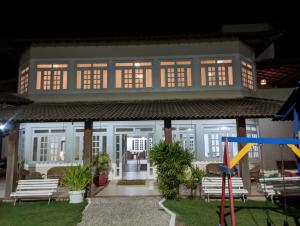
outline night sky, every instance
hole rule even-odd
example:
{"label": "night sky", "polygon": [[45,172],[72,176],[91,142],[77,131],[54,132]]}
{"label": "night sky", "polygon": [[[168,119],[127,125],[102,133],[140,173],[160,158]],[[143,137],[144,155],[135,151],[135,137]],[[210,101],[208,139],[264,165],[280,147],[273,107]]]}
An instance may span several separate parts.
{"label": "night sky", "polygon": [[54,11],[48,10],[44,10],[13,12],[0,15],[0,54],[1,80],[4,80],[17,77],[18,71],[18,61],[20,53],[28,46],[31,40],[80,37],[108,37],[131,36],[180,35],[215,33],[221,30],[222,24],[239,23],[270,23],[274,28],[285,32],[283,36],[276,41],[275,46],[275,53],[277,58],[300,58],[300,53],[299,16],[300,11],[297,6],[285,3],[273,3],[272,8],[268,6],[254,3],[256,2],[248,1],[253,5],[248,7],[245,3],[239,8],[235,9],[232,5],[230,9],[214,4],[210,6],[194,3],[194,7],[185,7],[186,3],[179,6],[169,7],[158,3],[145,1],[142,5],[137,4],[132,7],[121,8],[114,10],[113,6],[102,5],[94,8],[93,5],[83,4],[85,7],[75,9],[63,7],[59,10]]}

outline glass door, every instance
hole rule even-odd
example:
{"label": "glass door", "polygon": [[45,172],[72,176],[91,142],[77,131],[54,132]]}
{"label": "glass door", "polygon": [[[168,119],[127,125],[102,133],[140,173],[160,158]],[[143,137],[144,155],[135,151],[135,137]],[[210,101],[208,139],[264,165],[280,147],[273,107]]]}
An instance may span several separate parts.
{"label": "glass door", "polygon": [[126,157],[125,155],[126,151],[127,135],[125,134],[118,134],[116,135],[115,136],[115,166],[114,175],[114,179],[122,179],[122,175],[124,164],[125,159],[126,161]]}
{"label": "glass door", "polygon": [[155,168],[155,167],[150,159],[149,155],[149,151],[150,151],[153,145],[153,134],[149,134],[147,135],[146,150],[147,167],[147,178],[150,179],[154,179],[156,177]]}

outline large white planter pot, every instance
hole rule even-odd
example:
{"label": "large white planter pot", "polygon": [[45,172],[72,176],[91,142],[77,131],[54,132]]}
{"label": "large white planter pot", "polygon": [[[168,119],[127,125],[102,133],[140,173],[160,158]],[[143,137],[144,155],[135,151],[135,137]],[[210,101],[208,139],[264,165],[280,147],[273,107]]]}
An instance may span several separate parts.
{"label": "large white planter pot", "polygon": [[80,191],[69,191],[69,203],[79,203],[83,202],[84,190]]}

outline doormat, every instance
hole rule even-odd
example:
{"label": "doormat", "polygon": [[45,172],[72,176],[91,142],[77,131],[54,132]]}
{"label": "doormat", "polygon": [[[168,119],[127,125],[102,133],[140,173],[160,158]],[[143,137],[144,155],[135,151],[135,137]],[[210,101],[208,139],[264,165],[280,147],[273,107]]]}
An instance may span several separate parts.
{"label": "doormat", "polygon": [[141,180],[119,180],[117,183],[117,185],[145,185],[146,181],[147,180],[143,180],[139,179]]}

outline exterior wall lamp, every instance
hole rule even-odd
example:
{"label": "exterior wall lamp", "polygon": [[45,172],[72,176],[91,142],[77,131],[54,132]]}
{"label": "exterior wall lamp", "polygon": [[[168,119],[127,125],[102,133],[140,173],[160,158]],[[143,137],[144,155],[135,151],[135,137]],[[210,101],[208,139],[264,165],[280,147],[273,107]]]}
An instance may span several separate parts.
{"label": "exterior wall lamp", "polygon": [[266,85],[267,84],[267,80],[265,79],[261,79],[260,81],[260,85]]}

